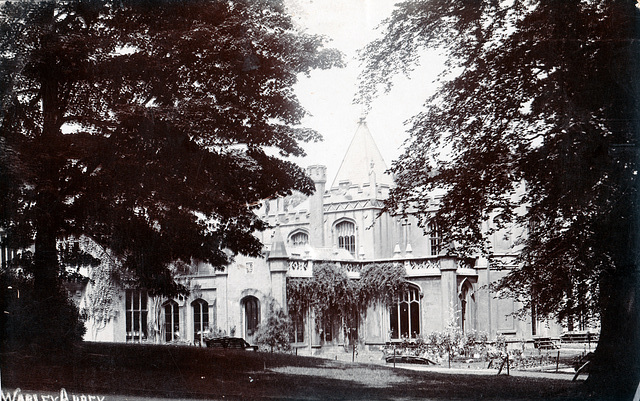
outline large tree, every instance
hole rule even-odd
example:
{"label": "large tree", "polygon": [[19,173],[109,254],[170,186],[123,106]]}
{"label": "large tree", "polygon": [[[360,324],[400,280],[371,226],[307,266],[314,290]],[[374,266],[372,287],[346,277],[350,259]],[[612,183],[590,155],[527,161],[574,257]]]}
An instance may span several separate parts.
{"label": "large tree", "polygon": [[169,296],[185,290],[174,281],[175,263],[199,260],[222,268],[235,254],[260,255],[262,246],[253,233],[267,226],[252,212],[261,200],[298,190],[310,194],[314,186],[301,168],[281,157],[305,155],[299,142],[320,140],[318,133],[298,126],[305,112],[292,90],[299,74],[342,64],[339,52],[324,48],[323,38],[298,32],[279,0],[224,0],[55,0],[27,2],[2,2],[0,9],[0,186],[3,190],[0,224],[14,249],[34,247],[33,259],[24,261],[38,300],[57,296],[61,272],[56,243],[61,239],[87,237],[117,257],[122,268],[144,289]]}
{"label": "large tree", "polygon": [[[489,216],[499,216],[497,228],[516,223],[528,229],[521,241],[520,267],[510,272],[496,288],[516,296],[539,316],[554,316],[562,321],[591,312],[600,317],[601,333],[587,382],[590,389],[612,399],[633,394],[640,376],[639,335],[637,144],[640,112],[640,72],[638,44],[639,13],[633,1],[493,1],[453,2],[445,0],[417,0],[401,2],[383,24],[384,34],[365,48],[360,100],[367,103],[381,91],[390,90],[395,73],[410,74],[418,62],[428,63],[425,50],[432,49],[448,53],[449,61],[437,93],[426,100],[424,110],[409,122],[410,137],[404,154],[391,165],[398,182],[386,207],[394,209],[411,203],[425,223],[432,218],[437,222],[452,254],[482,253],[492,256],[486,242]],[[435,218],[427,214],[430,190],[439,188],[447,190]]]}

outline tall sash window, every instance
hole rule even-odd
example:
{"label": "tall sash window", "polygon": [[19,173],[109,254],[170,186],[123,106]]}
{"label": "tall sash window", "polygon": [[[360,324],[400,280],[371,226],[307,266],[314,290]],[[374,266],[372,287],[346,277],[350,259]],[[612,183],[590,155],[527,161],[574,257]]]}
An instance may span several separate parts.
{"label": "tall sash window", "polygon": [[125,311],[126,342],[140,342],[146,340],[148,332],[147,326],[148,314],[148,300],[146,291],[136,290],[126,290]]}

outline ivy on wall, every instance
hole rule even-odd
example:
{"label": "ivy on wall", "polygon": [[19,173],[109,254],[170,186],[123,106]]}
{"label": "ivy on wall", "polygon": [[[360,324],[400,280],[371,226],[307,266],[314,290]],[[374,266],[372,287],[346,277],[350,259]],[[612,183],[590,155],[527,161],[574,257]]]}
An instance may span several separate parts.
{"label": "ivy on wall", "polygon": [[119,293],[118,280],[114,273],[117,269],[119,261],[107,250],[86,237],[82,237],[81,240],[82,247],[90,254],[100,260],[100,264],[91,269],[90,274],[90,281],[92,289],[88,291],[84,307],[82,313],[87,317],[91,319],[92,324],[91,331],[92,339],[96,339],[98,332],[104,329],[107,325],[117,314],[117,302]]}
{"label": "ivy on wall", "polygon": [[368,306],[378,304],[388,306],[392,305],[398,295],[407,290],[404,265],[397,263],[377,263],[364,265],[360,279],[349,279],[345,268],[335,263],[323,263],[314,266],[312,278],[288,278],[287,283],[287,302],[289,313],[293,316],[302,316],[307,309],[312,308],[318,324],[325,317],[339,318],[344,322],[349,322],[357,318],[365,312]]}
{"label": "ivy on wall", "polygon": [[362,272],[359,282],[359,296],[364,308],[377,303],[386,306],[390,306],[394,303],[398,296],[406,291],[408,287],[407,281],[405,277],[406,273],[405,268],[401,263],[381,263],[379,264],[370,264],[365,266]]}

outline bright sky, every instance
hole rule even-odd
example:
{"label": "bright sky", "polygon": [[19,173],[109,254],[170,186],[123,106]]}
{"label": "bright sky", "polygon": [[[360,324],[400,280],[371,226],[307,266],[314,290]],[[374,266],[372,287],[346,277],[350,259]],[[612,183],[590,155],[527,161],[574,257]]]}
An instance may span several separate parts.
{"label": "bright sky", "polygon": [[[362,115],[362,106],[351,104],[357,89],[357,77],[359,73],[359,63],[356,59],[356,52],[377,36],[375,29],[382,20],[391,14],[395,2],[391,0],[285,0],[297,23],[306,28],[309,33],[326,35],[332,39],[328,46],[338,48],[346,55],[347,68],[313,72],[310,78],[302,78],[296,89],[303,106],[312,114],[303,121],[304,126],[316,129],[325,138],[322,143],[305,145],[308,157],[295,161],[302,166],[321,164],[327,165],[327,182],[332,182],[346,150],[357,127],[357,123]],[[403,141],[407,138],[404,122],[419,111],[424,101],[435,89],[432,82],[443,68],[443,60],[431,55],[425,59],[422,66],[415,71],[412,81],[400,76],[393,90],[389,95],[378,97],[366,119],[369,128],[388,166],[400,154]]]}

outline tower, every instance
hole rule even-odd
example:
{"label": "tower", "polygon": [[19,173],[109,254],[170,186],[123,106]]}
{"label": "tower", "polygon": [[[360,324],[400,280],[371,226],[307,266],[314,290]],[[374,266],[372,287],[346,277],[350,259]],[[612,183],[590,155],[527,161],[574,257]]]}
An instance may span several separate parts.
{"label": "tower", "polygon": [[317,248],[321,248],[325,246],[324,229],[324,196],[326,180],[326,166],[320,165],[312,165],[307,168],[307,173],[311,177],[315,184],[315,192],[309,199],[309,242],[312,247]]}

